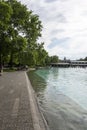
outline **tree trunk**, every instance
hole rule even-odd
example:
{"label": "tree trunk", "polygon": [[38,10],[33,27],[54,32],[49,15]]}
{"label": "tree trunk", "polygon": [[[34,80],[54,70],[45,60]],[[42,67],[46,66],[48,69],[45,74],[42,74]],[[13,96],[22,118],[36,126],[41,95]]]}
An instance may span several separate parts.
{"label": "tree trunk", "polygon": [[13,53],[11,51],[10,58],[9,64],[12,69],[13,65]]}
{"label": "tree trunk", "polygon": [[0,54],[0,77],[3,73],[3,67],[2,58],[2,54]]}

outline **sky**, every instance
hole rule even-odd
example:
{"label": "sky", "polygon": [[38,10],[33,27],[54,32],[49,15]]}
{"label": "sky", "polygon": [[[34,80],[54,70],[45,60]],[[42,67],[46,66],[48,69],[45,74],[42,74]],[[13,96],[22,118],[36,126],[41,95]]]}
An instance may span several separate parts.
{"label": "sky", "polygon": [[58,55],[62,60],[65,56],[68,59],[74,59],[85,58],[87,55],[87,0],[19,0],[24,4],[26,4],[28,9],[32,10],[34,14],[38,14],[40,19],[42,22],[43,28],[42,32],[42,36],[39,41],[41,42],[41,41],[45,43],[44,47],[48,52],[50,56],[53,55]]}

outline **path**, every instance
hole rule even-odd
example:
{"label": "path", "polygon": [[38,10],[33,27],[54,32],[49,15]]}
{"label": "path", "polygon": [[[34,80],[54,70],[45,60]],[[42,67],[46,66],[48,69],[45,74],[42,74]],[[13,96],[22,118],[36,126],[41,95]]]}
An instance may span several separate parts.
{"label": "path", "polygon": [[[29,90],[27,89],[30,89],[28,85],[25,72],[19,71],[20,72],[15,72],[5,73],[1,76],[0,77],[0,130],[35,130],[35,126],[36,128],[37,126],[36,130],[41,130],[38,127],[38,117],[37,118],[34,111],[36,109],[32,110],[31,112],[31,102],[33,101],[30,101]],[[33,111],[33,117],[35,115],[33,118],[32,116],[32,112]],[[35,125],[34,123],[36,123],[36,126]],[[36,121],[37,121],[37,122],[33,122]],[[42,127],[41,129],[42,130]]]}

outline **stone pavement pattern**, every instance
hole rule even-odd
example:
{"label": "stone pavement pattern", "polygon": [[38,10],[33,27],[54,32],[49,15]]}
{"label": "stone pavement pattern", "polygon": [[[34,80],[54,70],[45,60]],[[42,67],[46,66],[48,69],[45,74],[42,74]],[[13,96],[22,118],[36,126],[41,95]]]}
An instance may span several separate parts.
{"label": "stone pavement pattern", "polygon": [[28,93],[25,74],[24,72],[11,72],[9,73],[5,73],[1,76],[0,77],[0,130],[33,130],[32,116],[31,115],[30,105]]}

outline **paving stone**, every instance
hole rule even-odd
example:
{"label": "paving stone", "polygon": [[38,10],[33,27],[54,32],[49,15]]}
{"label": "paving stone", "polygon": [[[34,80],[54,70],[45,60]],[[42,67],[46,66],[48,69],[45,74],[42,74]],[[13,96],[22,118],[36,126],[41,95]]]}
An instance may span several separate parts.
{"label": "paving stone", "polygon": [[34,130],[33,127],[32,117],[31,114],[29,98],[27,90],[25,76],[24,72],[11,72],[9,73],[5,73],[1,76],[0,77],[0,130]]}

